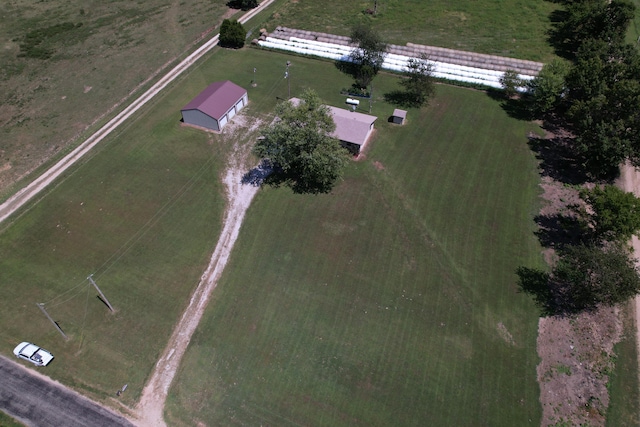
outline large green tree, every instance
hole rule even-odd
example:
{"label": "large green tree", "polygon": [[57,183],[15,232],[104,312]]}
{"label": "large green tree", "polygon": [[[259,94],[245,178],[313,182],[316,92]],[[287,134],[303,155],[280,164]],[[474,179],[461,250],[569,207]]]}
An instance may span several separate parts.
{"label": "large green tree", "polygon": [[558,41],[568,52],[576,52],[585,40],[592,39],[601,40],[610,44],[619,44],[623,42],[626,34],[627,27],[635,15],[635,5],[627,0],[580,0],[567,2],[566,19],[560,24],[556,34]]}
{"label": "large green tree", "polygon": [[606,185],[602,187],[596,187],[590,190],[584,189],[580,194],[581,199],[587,204],[588,208],[580,212],[582,218],[593,231],[598,241],[625,242],[629,240],[633,234],[640,230],[640,199],[636,198],[632,193],[626,192],[613,185]]}
{"label": "large green tree", "polygon": [[584,43],[577,54],[576,61],[566,78],[566,96],[564,101],[567,106],[567,118],[573,126],[576,138],[578,152],[583,156],[587,170],[596,177],[608,177],[616,174],[620,163],[626,159],[640,167],[640,82],[637,77],[640,73],[640,57],[634,46],[612,44],[599,40],[591,40]]}
{"label": "large green tree", "polygon": [[236,20],[231,21],[225,18],[221,25],[219,40],[219,46],[237,49],[242,48],[244,45],[246,37],[246,31],[240,22]]}
{"label": "large green tree", "polygon": [[354,66],[353,73],[358,87],[363,88],[367,88],[381,68],[387,51],[387,45],[383,40],[379,33],[370,26],[366,25],[358,25],[351,30],[350,42],[356,46],[352,50],[349,56]]}
{"label": "large green tree", "polygon": [[566,311],[578,311],[595,308],[599,305],[614,305],[634,296],[640,291],[640,275],[634,263],[625,247],[620,245],[613,245],[604,247],[593,245],[568,246],[554,268],[551,277],[556,284],[562,291],[561,304]]}
{"label": "large green tree", "polygon": [[530,110],[535,117],[551,113],[560,103],[565,90],[565,76],[568,74],[569,66],[567,62],[559,60],[554,60],[549,63],[544,65],[542,69],[535,78],[527,82],[530,98]]}
{"label": "large green tree", "polygon": [[258,0],[231,0],[226,4],[230,7],[236,9],[248,10],[254,8],[258,6]]}
{"label": "large green tree", "polygon": [[405,98],[409,106],[418,107],[425,104],[435,91],[435,85],[433,77],[433,65],[425,54],[418,58],[412,58],[408,60],[406,69],[404,73],[405,78],[399,82],[405,90]]}
{"label": "large green tree", "polygon": [[332,190],[336,182],[342,175],[349,157],[348,151],[340,145],[339,141],[331,135],[335,128],[335,124],[328,109],[313,90],[307,90],[300,96],[300,101],[296,106],[290,101],[281,102],[276,108],[277,119],[272,125],[263,130],[263,136],[256,144],[253,151],[255,155],[268,161],[274,166],[274,172],[267,182],[287,185],[298,193],[327,193]]}

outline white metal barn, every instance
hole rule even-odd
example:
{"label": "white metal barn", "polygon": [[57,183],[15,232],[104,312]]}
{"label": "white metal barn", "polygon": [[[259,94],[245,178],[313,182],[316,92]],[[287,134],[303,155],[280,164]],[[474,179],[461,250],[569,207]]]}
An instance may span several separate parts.
{"label": "white metal barn", "polygon": [[191,101],[181,110],[183,121],[186,124],[204,128],[215,131],[221,131],[224,127],[242,108],[248,104],[248,98],[247,91],[243,88],[228,80],[212,83]]}

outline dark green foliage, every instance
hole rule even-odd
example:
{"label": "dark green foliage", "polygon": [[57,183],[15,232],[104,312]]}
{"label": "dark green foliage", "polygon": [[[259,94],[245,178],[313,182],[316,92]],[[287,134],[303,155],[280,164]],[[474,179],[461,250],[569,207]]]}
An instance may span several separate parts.
{"label": "dark green foliage", "polygon": [[566,13],[567,17],[557,29],[556,34],[558,41],[567,52],[576,52],[585,40],[592,39],[601,40],[611,44],[621,44],[624,40],[628,26],[635,15],[635,6],[627,0],[582,0],[568,3]]}
{"label": "dark green foliage", "polygon": [[528,83],[528,87],[530,96],[530,109],[533,115],[537,117],[552,112],[560,102],[565,89],[565,77],[568,72],[569,66],[565,61],[555,60],[545,65],[536,77]]}
{"label": "dark green foliage", "polygon": [[246,39],[246,31],[240,22],[236,20],[231,21],[225,18],[221,25],[219,42],[220,46],[230,48],[238,49],[243,47]]}
{"label": "dark green foliage", "polygon": [[58,24],[48,27],[31,31],[25,35],[24,39],[20,44],[20,50],[19,57],[23,57],[39,59],[49,59],[55,52],[55,48],[48,46],[42,46],[43,42],[56,37],[61,34],[82,26],[82,23],[74,24],[70,22],[63,22],[65,23]]}
{"label": "dark green foliage", "polygon": [[518,268],[519,285],[522,291],[533,295],[543,315],[564,315],[594,309],[601,305],[609,306],[624,302],[640,292],[640,275],[626,247],[619,245],[580,244],[573,246],[568,246],[562,251],[561,256],[551,273],[540,270],[523,267]]}
{"label": "dark green foliage", "polygon": [[365,25],[360,25],[353,28],[351,34],[350,39],[351,43],[357,45],[350,53],[350,58],[354,66],[353,74],[356,81],[356,85],[362,88],[367,88],[381,68],[386,54],[387,45],[382,39],[379,33],[369,26]]}
{"label": "dark green foliage", "polygon": [[601,304],[612,305],[623,302],[637,294],[640,290],[640,276],[627,250],[617,245],[605,248],[593,245],[568,246],[552,273],[552,278],[567,296],[565,300],[566,307],[574,311],[593,309]]}
{"label": "dark green foliage", "polygon": [[434,94],[435,88],[434,81],[432,76],[433,70],[433,64],[428,61],[428,57],[423,56],[419,59],[410,58],[408,62],[406,71],[404,73],[405,77],[400,83],[405,90],[407,105],[414,107],[419,107],[427,103],[429,98]]}
{"label": "dark green foliage", "polygon": [[227,3],[228,8],[229,7],[235,9],[240,9],[245,11],[248,10],[252,9],[258,6],[258,1],[256,0],[232,0]]}
{"label": "dark green foliage", "polygon": [[256,143],[253,151],[256,156],[266,159],[274,166],[275,172],[266,182],[276,185],[283,184],[290,186],[297,193],[327,193],[332,190],[337,180],[341,177],[348,158],[348,153],[331,134],[335,129],[335,124],[326,106],[322,105],[319,96],[312,90],[306,90],[301,96],[300,104],[296,106],[287,101],[279,104],[276,109],[278,121],[264,130],[263,138]]}
{"label": "dark green foliage", "polygon": [[577,60],[566,78],[568,111],[567,117],[575,127],[578,152],[586,158],[586,167],[595,177],[607,177],[616,172],[619,164],[626,159],[630,159],[634,165],[640,165],[640,147],[638,143],[640,135],[640,83],[637,78],[640,68],[640,58],[634,47],[627,45],[611,45],[601,41],[592,40],[586,43],[577,54]]}
{"label": "dark green foliage", "polygon": [[540,114],[559,105],[566,110],[565,116],[576,136],[575,145],[576,155],[584,159],[583,166],[590,175],[598,179],[611,179],[617,175],[619,166],[624,160],[629,160],[636,166],[640,165],[640,84],[638,80],[640,73],[640,58],[634,46],[623,44],[627,28],[634,15],[635,7],[626,0],[583,0],[568,2],[566,18],[559,28],[555,38],[576,58],[574,64],[566,76],[562,99],[558,104],[557,90],[560,86],[560,74],[556,76],[549,92],[534,93],[533,113]]}
{"label": "dark green foliage", "polygon": [[523,84],[516,70],[509,69],[504,72],[502,77],[500,78],[500,82],[503,88],[505,96],[509,99],[517,94],[517,89]]}
{"label": "dark green foliage", "polygon": [[596,187],[591,190],[583,190],[579,196],[590,206],[590,212],[583,211],[579,213],[593,231],[598,241],[614,241],[627,242],[635,232],[640,229],[640,199],[636,198],[632,193],[626,192],[613,185],[607,185],[603,187]]}

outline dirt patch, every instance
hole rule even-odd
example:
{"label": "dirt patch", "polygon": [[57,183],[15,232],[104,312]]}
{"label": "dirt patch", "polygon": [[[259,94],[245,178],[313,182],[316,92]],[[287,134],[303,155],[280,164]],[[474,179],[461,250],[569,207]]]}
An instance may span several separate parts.
{"label": "dirt patch", "polygon": [[[537,377],[540,387],[540,399],[543,411],[542,426],[559,425],[587,425],[592,427],[605,426],[609,397],[607,384],[615,363],[613,348],[622,338],[622,323],[618,308],[604,307],[592,312],[571,316],[558,316],[544,317],[539,320],[537,347],[540,363],[537,368]],[[576,161],[570,155],[568,140],[571,136],[555,128],[545,138],[532,141],[532,150],[537,151],[540,162],[542,197],[545,203],[536,219],[539,229],[537,234],[544,249],[543,254],[547,263],[553,266],[557,259],[556,250],[564,245],[576,243],[581,237],[577,229],[570,229],[575,217],[572,207],[583,203],[579,196],[579,186],[592,188],[593,184],[587,182],[570,167]]]}
{"label": "dirt patch", "polygon": [[606,412],[609,402],[607,383],[615,362],[613,347],[622,337],[622,325],[617,308],[602,308],[594,312],[581,314],[575,317],[568,318],[549,317],[540,319],[537,346],[541,361],[537,368],[537,376],[541,390],[541,401],[543,409],[543,426],[553,425],[564,422],[569,422],[574,425],[604,426]]}
{"label": "dirt patch", "polygon": [[[230,157],[228,166],[223,180],[227,190],[228,206],[225,217],[223,229],[209,264],[192,296],[189,304],[176,327],[162,355],[156,365],[152,375],[144,389],[136,411],[138,415],[140,426],[158,427],[165,425],[163,415],[165,401],[171,384],[191,338],[204,313],[211,295],[225,267],[237,237],[245,214],[260,185],[254,181],[247,183],[244,178],[251,167],[249,163],[253,132],[259,127],[260,121],[250,122],[240,114],[223,131],[223,143],[234,144],[234,151]],[[245,141],[241,145],[237,141]]]}
{"label": "dirt patch", "polygon": [[501,322],[500,321],[497,325],[497,327],[498,335],[508,344],[515,346],[515,341],[512,335],[508,330],[505,325]]}

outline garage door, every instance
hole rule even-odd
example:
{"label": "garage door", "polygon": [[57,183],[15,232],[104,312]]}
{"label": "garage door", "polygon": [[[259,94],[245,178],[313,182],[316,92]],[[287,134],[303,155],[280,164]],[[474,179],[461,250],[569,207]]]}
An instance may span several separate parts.
{"label": "garage door", "polygon": [[219,130],[221,130],[227,122],[227,117],[226,115],[222,117],[219,122]]}
{"label": "garage door", "polygon": [[229,119],[230,120],[234,117],[236,113],[235,106],[232,108],[231,108],[227,114]]}

